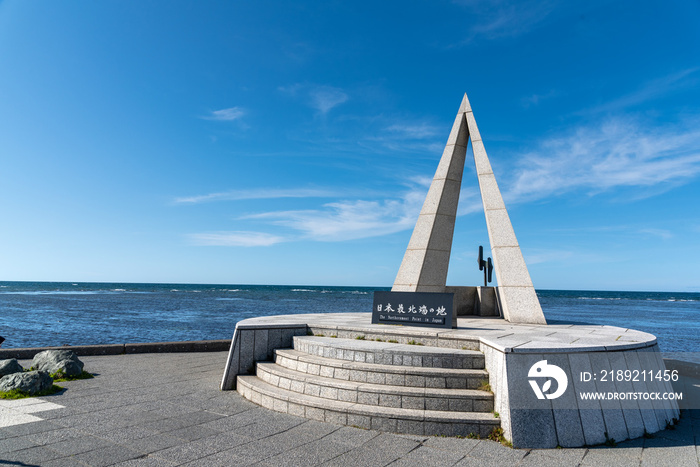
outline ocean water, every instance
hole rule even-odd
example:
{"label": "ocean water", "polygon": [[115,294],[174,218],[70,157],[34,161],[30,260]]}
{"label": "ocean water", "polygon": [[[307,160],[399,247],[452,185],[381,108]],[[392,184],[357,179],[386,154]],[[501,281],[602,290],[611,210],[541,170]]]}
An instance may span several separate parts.
{"label": "ocean water", "polygon": [[[0,336],[6,337],[2,348],[36,347],[43,346],[221,339],[231,338],[236,322],[251,317],[284,314],[338,312],[371,312],[374,290],[390,290],[386,288],[295,286],[160,284],[11,282],[0,282]],[[541,289],[538,293],[545,315],[550,323],[602,324],[633,328],[657,335],[661,350],[665,352],[700,352],[700,293],[561,291]]]}

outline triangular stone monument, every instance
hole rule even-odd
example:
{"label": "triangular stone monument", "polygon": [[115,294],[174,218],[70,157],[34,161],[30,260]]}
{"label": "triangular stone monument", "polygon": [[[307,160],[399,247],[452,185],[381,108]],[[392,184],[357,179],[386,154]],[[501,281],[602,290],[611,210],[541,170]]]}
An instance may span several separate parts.
{"label": "triangular stone monument", "polygon": [[447,275],[467,146],[471,137],[476,168],[486,220],[494,267],[498,284],[497,291],[500,307],[506,320],[516,323],[547,324],[492,170],[466,94],[465,93],[441,159],[426,198],[392,289],[395,292],[445,292]]}

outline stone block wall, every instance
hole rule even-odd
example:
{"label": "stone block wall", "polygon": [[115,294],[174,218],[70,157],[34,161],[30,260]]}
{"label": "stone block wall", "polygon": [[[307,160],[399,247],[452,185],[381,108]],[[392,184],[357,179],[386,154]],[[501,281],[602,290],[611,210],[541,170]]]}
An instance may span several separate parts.
{"label": "stone block wall", "polygon": [[[674,392],[671,381],[658,380],[657,375],[663,375],[666,369],[657,344],[640,349],[581,352],[504,352],[482,343],[481,349],[485,356],[485,364],[494,394],[494,410],[500,414],[504,435],[517,447],[537,448],[572,447],[601,444],[612,438],[617,442],[638,437],[664,429],[679,417],[678,403],[672,400],[644,399],[642,394],[661,394]],[[561,397],[539,400],[530,386],[528,372],[534,364],[543,360],[562,369],[567,376],[568,388]],[[626,394],[625,399],[613,400],[585,400],[579,395],[583,393]],[[583,381],[583,375],[590,375],[590,381]]]}
{"label": "stone block wall", "polygon": [[256,326],[250,327],[236,325],[221,385],[221,390],[232,390],[236,388],[236,376],[255,374],[255,362],[273,359],[275,349],[292,347],[293,337],[307,334],[307,325],[302,325],[283,325],[279,326],[269,325],[265,327]]}

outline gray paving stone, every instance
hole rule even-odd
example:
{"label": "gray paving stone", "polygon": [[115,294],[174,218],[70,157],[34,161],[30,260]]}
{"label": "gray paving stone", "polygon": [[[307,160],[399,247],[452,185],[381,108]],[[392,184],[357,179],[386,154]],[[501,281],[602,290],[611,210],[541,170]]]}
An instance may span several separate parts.
{"label": "gray paving stone", "polygon": [[32,435],[25,435],[16,437],[4,439],[0,439],[0,455],[11,452],[25,449],[40,445],[41,443],[36,442]]}
{"label": "gray paving stone", "polygon": [[101,432],[95,436],[117,444],[128,445],[129,441],[146,437],[152,436],[159,433],[153,430],[147,430],[137,426],[133,426],[126,429],[120,428],[110,431]]}
{"label": "gray paving stone", "polygon": [[468,453],[468,457],[471,457],[481,459],[498,459],[499,461],[510,462],[519,462],[527,453],[527,451],[514,449],[503,446],[500,443],[484,440],[479,443]]}
{"label": "gray paving stone", "polygon": [[658,446],[651,447],[647,447],[645,442],[645,447],[642,452],[642,460],[641,465],[644,467],[650,466],[689,467],[697,467],[698,463],[696,447],[692,445],[681,445],[669,440],[661,440],[666,442],[654,443]]}
{"label": "gray paving stone", "polygon": [[230,433],[217,435],[215,438],[202,439],[178,445],[158,451],[157,456],[179,464],[204,458],[228,448],[232,448],[239,445],[251,443],[254,440],[246,436]]}
{"label": "gray paving stone", "polygon": [[587,449],[546,449],[544,450],[532,450],[517,464],[518,466],[557,467],[574,467],[579,466],[586,453]]}
{"label": "gray paving stone", "polygon": [[133,449],[142,453],[148,454],[182,444],[183,440],[184,439],[164,434],[154,434],[154,435],[129,441],[128,446]]}
{"label": "gray paving stone", "polygon": [[155,456],[146,456],[148,457],[132,459],[114,464],[115,467],[170,467],[178,465],[177,463]]}
{"label": "gray paving stone", "polygon": [[88,466],[88,464],[85,464],[77,460],[72,456],[68,456],[70,457],[65,457],[43,461],[41,463],[41,467],[75,467]]}
{"label": "gray paving stone", "polygon": [[507,459],[481,458],[477,458],[466,456],[453,466],[458,467],[507,467],[519,465],[520,461],[515,461]]}
{"label": "gray paving stone", "polygon": [[483,441],[477,439],[442,437],[429,437],[423,443],[424,445],[465,455],[469,454],[478,444]]}
{"label": "gray paving stone", "polygon": [[57,453],[62,456],[74,455],[90,451],[99,448],[105,448],[115,446],[115,444],[100,438],[92,436],[82,436],[52,443],[45,446],[47,448]]}
{"label": "gray paving stone", "polygon": [[389,465],[393,467],[404,467],[420,465],[440,467],[438,466],[452,466],[464,457],[464,454],[455,453],[448,451],[433,448],[426,446],[419,446],[418,448],[411,451],[404,456],[398,459]]}
{"label": "gray paving stone", "polygon": [[117,445],[112,445],[75,455],[73,459],[79,462],[82,462],[94,467],[101,467],[111,465],[123,461],[139,458],[144,456],[144,454],[126,447]]}
{"label": "gray paving stone", "polygon": [[345,427],[341,427],[337,430],[327,435],[322,439],[329,442],[334,442],[347,445],[352,447],[356,447],[361,445],[380,435],[380,432],[372,430],[364,430],[347,426]]}
{"label": "gray paving stone", "polygon": [[420,446],[418,442],[403,438],[395,435],[382,434],[371,439],[362,445],[330,460],[320,465],[329,466],[368,466],[385,465],[398,459]]}
{"label": "gray paving stone", "polygon": [[0,460],[10,465],[18,465],[22,466],[27,465],[41,465],[47,461],[57,459],[65,456],[57,453],[43,446],[36,446],[25,449],[6,453],[0,455]]}
{"label": "gray paving stone", "polygon": [[581,466],[590,467],[599,467],[603,465],[611,465],[624,467],[631,466],[639,466],[641,462],[641,457],[643,449],[641,446],[637,447],[628,447],[619,446],[615,447],[597,447],[588,450],[581,463]]}
{"label": "gray paving stone", "polygon": [[43,422],[28,423],[0,428],[0,439],[5,439],[18,436],[62,429],[64,426],[48,421],[41,421]]}
{"label": "gray paving stone", "polygon": [[346,444],[330,441],[324,439],[310,442],[306,444],[263,460],[255,464],[257,466],[268,467],[314,465],[318,465],[337,457],[351,450],[353,448]]}
{"label": "gray paving stone", "polygon": [[67,440],[70,439],[84,436],[85,434],[77,430],[64,428],[66,429],[63,429],[47,431],[27,435],[32,441],[38,445],[45,445]]}

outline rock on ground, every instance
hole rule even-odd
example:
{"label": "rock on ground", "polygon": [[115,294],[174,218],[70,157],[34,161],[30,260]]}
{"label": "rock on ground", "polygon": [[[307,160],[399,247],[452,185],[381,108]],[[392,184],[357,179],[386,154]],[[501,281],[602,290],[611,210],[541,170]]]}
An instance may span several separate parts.
{"label": "rock on ground", "polygon": [[23,367],[18,363],[17,359],[12,359],[0,360],[0,377],[16,373],[20,373],[24,371]]}
{"label": "rock on ground", "polygon": [[30,372],[20,373],[16,373],[0,378],[0,391],[10,391],[16,389],[26,392],[33,395],[51,388],[53,384],[53,380],[47,371],[31,371]]}
{"label": "rock on ground", "polygon": [[75,353],[69,350],[46,350],[35,355],[32,363],[32,367],[37,370],[45,371],[51,374],[59,372],[67,376],[78,376],[82,374],[84,363],[80,361]]}

